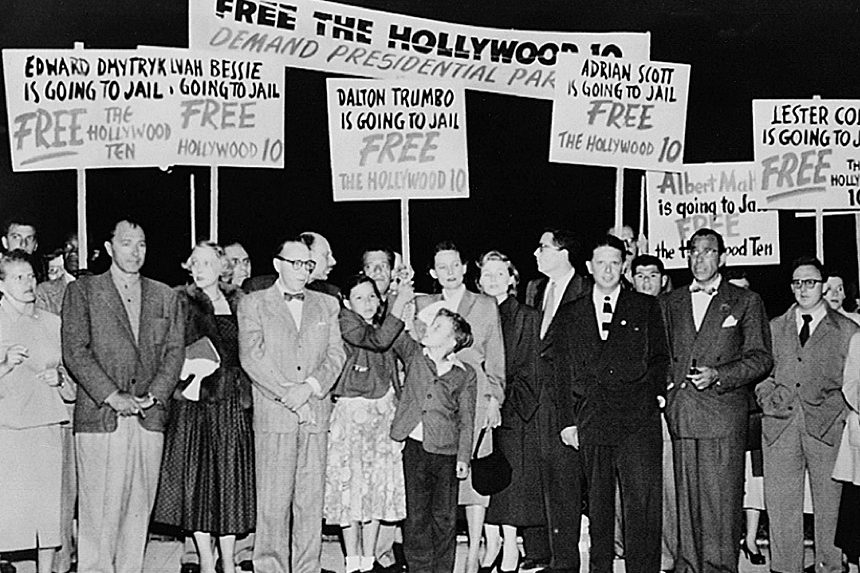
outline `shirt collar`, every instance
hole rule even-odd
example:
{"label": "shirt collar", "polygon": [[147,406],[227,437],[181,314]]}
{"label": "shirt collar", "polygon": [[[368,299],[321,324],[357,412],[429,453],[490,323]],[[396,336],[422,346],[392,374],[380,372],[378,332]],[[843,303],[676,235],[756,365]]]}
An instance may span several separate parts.
{"label": "shirt collar", "polygon": [[[288,293],[288,292],[282,284],[279,279],[276,279],[275,284],[280,294],[282,299],[283,299],[284,294],[299,294],[297,293]],[[305,292],[307,290],[303,288],[301,292]],[[296,302],[302,302],[297,300]]]}
{"label": "shirt collar", "polygon": [[822,299],[816,307],[810,310],[803,310],[795,302],[795,316],[797,323],[802,325],[802,315],[807,314],[812,316],[812,322],[817,323],[827,314],[828,305],[826,301]]}
{"label": "shirt collar", "polygon": [[[704,294],[708,296],[712,296],[717,293],[721,285],[722,279],[722,275],[718,273],[716,278],[708,287],[713,289],[713,292],[709,295],[703,291],[699,291],[692,294]],[[700,285],[699,281],[694,280],[689,287],[691,292],[695,285]]]}
{"label": "shirt collar", "polygon": [[617,307],[617,302],[621,289],[620,283],[611,293],[605,294],[595,287],[592,290],[592,299],[595,306],[599,311],[602,311],[602,305],[608,295],[609,301],[613,309]]}
{"label": "shirt collar", "polygon": [[555,282],[556,286],[556,299],[561,295],[575,275],[575,268],[571,268],[569,271],[557,279],[548,278],[550,282]]}
{"label": "shirt collar", "polygon": [[130,287],[139,284],[141,276],[139,273],[130,274],[122,271],[113,264],[110,267],[109,271],[115,284]]}
{"label": "shirt collar", "polygon": [[435,364],[449,364],[452,366],[456,366],[463,370],[466,370],[462,362],[459,358],[457,358],[455,353],[451,353],[445,358],[441,361],[437,363],[435,359],[431,356],[428,348],[423,347],[423,353],[429,360]]}

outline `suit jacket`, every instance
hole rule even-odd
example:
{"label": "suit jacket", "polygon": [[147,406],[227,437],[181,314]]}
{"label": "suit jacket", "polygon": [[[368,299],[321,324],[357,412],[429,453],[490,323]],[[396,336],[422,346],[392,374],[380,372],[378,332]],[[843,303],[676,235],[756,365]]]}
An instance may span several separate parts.
{"label": "suit jacket", "polygon": [[296,432],[299,426],[297,415],[272,399],[273,395],[281,397],[286,394],[289,386],[302,383],[311,376],[319,382],[323,396],[312,395],[309,400],[314,420],[303,428],[312,433],[327,432],[332,405],[328,395],[341,371],[345,357],[338,320],[339,306],[335,298],[306,289],[299,330],[276,284],[265,290],[252,292],[241,299],[238,309],[240,361],[243,367],[255,384],[252,390],[254,402],[254,428],[258,431],[280,433]]}
{"label": "suit jacket", "polygon": [[63,301],[67,284],[64,278],[60,278],[40,283],[36,286],[36,307],[50,312],[59,316],[61,314]]}
{"label": "suit jacket", "polygon": [[159,401],[146,412],[146,418],[139,418],[142,426],[150,431],[163,431],[166,418],[166,405],[178,380],[184,358],[184,317],[177,293],[162,283],[141,277],[141,308],[138,337],[136,342],[121,298],[109,271],[98,275],[83,277],[67,286],[62,308],[62,342],[64,363],[83,391],[78,393],[74,416],[74,432],[95,433],[113,432],[117,426],[117,413],[103,401],[117,389],[140,397],[150,393]]}
{"label": "suit jacket", "polygon": [[591,291],[559,308],[555,316],[558,357],[556,363],[559,377],[567,381],[568,398],[561,405],[560,419],[567,425],[577,426],[582,444],[617,445],[627,436],[647,426],[659,432],[660,418],[657,397],[664,394],[665,378],[669,362],[668,349],[659,303],[654,297],[622,289],[619,294],[606,341],[601,340]]}
{"label": "suit jacket", "polygon": [[537,350],[539,339],[540,313],[531,307],[519,303],[513,296],[509,296],[498,306],[502,328],[505,351],[506,397],[502,412],[503,422],[512,415],[516,415],[527,422],[533,417],[538,405],[537,380]]}
{"label": "suit jacket", "polygon": [[843,370],[848,353],[850,339],[859,329],[851,319],[828,307],[824,316],[804,346],[800,345],[795,314],[796,305],[792,305],[786,313],[772,320],[770,324],[773,339],[774,369],[770,376],[756,387],[756,394],[763,411],[762,432],[764,442],[769,445],[774,443],[802,408],[806,431],[815,438],[832,446],[841,438],[843,422],[847,414],[847,406],[842,394]]}
{"label": "suit jacket", "polygon": [[[739,288],[723,280],[712,299],[698,331],[694,324],[690,288],[677,289],[660,298],[672,359],[668,380],[670,387],[667,393],[666,419],[673,438],[719,438],[747,430],[748,404],[747,385],[758,382],[768,374],[773,364],[771,337],[764,306],[759,295],[747,289]],[[698,365],[718,368],[720,381],[701,391],[685,380],[694,358]]]}

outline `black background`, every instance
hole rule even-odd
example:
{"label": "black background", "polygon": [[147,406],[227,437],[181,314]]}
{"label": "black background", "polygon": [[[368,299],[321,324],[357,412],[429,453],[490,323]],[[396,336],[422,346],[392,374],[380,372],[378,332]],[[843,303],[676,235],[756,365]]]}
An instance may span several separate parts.
{"label": "black background", "polygon": [[[860,4],[855,1],[694,1],[583,2],[544,0],[540,2],[437,0],[367,1],[352,4],[427,18],[488,27],[565,31],[612,31],[651,32],[651,59],[691,64],[685,163],[747,161],[753,158],[751,100],[761,98],[860,99]],[[588,238],[613,225],[615,169],[548,163],[551,102],[468,91],[467,95],[468,147],[471,188],[470,200],[411,201],[412,254],[419,289],[433,288],[426,270],[433,244],[446,237],[455,240],[470,260],[495,247],[511,255],[526,280],[538,276],[532,253],[544,226],[565,226]],[[252,255],[255,274],[269,271],[271,250],[279,236],[316,229],[329,238],[339,263],[331,278],[336,283],[357,269],[363,246],[383,242],[400,248],[399,204],[395,201],[337,204],[332,201],[325,96],[325,73],[290,69],[286,71],[286,166],[284,170],[220,168],[220,239],[240,238]],[[173,0],[3,0],[0,4],[0,47],[69,48],[82,41],[86,48],[132,48],[138,45],[188,46],[187,3]],[[179,264],[187,256],[190,243],[188,192],[190,174],[196,174],[199,235],[207,234],[209,170],[177,166],[166,172],[154,168],[87,170],[90,241],[102,242],[109,226],[119,217],[131,215],[144,224],[149,245],[145,273],[173,285],[186,280]],[[76,227],[76,174],[72,171],[12,173],[6,114],[0,122],[0,218],[15,215],[36,219],[43,252],[59,245],[64,234]],[[763,294],[771,315],[782,311],[792,300],[787,284],[787,262],[801,254],[815,254],[814,222],[783,211],[780,216],[782,265],[748,269],[755,289]],[[853,216],[828,217],[825,227],[826,262],[857,276]],[[625,219],[637,225],[641,171],[626,171]],[[677,285],[688,281],[686,272],[671,273]],[[5,93],[0,89],[0,108],[5,108]]]}

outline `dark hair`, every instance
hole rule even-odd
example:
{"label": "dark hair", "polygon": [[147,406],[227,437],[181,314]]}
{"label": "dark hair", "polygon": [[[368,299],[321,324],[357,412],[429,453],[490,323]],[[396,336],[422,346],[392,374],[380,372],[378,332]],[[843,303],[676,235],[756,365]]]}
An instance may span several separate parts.
{"label": "dark hair", "polygon": [[11,217],[4,220],[2,230],[3,236],[7,236],[11,227],[14,225],[21,226],[27,226],[32,227],[38,237],[38,229],[34,222],[28,218],[20,217]]}
{"label": "dark hair", "polygon": [[26,263],[35,271],[35,267],[33,263],[33,256],[22,249],[15,249],[0,256],[0,280],[6,279],[6,267],[13,263]]}
{"label": "dark hair", "polygon": [[278,242],[276,248],[272,254],[273,258],[279,256],[284,246],[288,243],[298,243],[307,246],[309,250],[310,248],[304,240],[303,240],[301,235],[299,236],[291,235],[283,238]]}
{"label": "dark hair", "polygon": [[713,237],[717,242],[717,247],[718,255],[721,255],[725,253],[725,244],[722,235],[718,232],[709,228],[704,227],[697,230],[690,238],[687,244],[688,252],[692,252],[694,243],[698,239],[706,237]]}
{"label": "dark hair", "polygon": [[606,234],[595,241],[592,247],[591,254],[592,257],[595,250],[601,247],[610,247],[618,250],[621,254],[622,263],[625,259],[627,254],[627,250],[624,241],[614,235]]}
{"label": "dark hair", "polygon": [[790,269],[791,275],[801,266],[813,266],[819,271],[822,281],[825,281],[830,277],[823,264],[817,257],[809,256],[802,256],[795,259],[792,262]]}
{"label": "dark hair", "polygon": [[473,343],[473,337],[470,324],[459,314],[444,307],[439,309],[436,316],[443,316],[451,319],[455,340],[455,345],[453,351],[455,353],[464,348],[470,347]]}
{"label": "dark hair", "polygon": [[439,242],[434,246],[433,253],[433,257],[440,252],[445,251],[452,251],[457,252],[462,262],[464,259],[463,255],[461,251],[453,241],[449,240],[444,240]]}
{"label": "dark hair", "polygon": [[369,277],[361,272],[348,277],[345,283],[343,292],[347,300],[348,300],[352,290],[356,287],[362,284],[369,283],[380,302],[380,304],[371,321],[376,325],[381,324],[384,318],[385,309],[383,307],[381,295],[375,282]]}
{"label": "dark hair", "polygon": [[576,266],[580,253],[580,242],[572,232],[565,229],[551,228],[546,228],[543,232],[552,234],[553,238],[553,243],[561,250],[567,250],[568,254],[568,260],[572,266]]}
{"label": "dark hair", "polygon": [[735,280],[742,280],[744,279],[749,280],[747,270],[741,267],[732,267],[725,269],[723,274],[724,278],[728,281]]}
{"label": "dark hair", "polygon": [[631,273],[635,275],[637,267],[654,266],[656,267],[661,275],[665,275],[665,268],[663,262],[658,257],[647,254],[643,254],[634,258],[630,265]]}
{"label": "dark hair", "polygon": [[361,258],[361,263],[362,269],[366,263],[366,257],[369,253],[374,252],[380,252],[384,253],[388,261],[390,269],[394,269],[395,263],[395,256],[393,250],[387,246],[379,245],[375,245],[365,249],[362,253]]}
{"label": "dark hair", "polygon": [[109,233],[108,240],[106,241],[111,242],[115,238],[117,229],[119,225],[123,223],[127,223],[130,227],[135,228],[143,229],[142,225],[134,219],[130,218],[123,218],[116,221]]}

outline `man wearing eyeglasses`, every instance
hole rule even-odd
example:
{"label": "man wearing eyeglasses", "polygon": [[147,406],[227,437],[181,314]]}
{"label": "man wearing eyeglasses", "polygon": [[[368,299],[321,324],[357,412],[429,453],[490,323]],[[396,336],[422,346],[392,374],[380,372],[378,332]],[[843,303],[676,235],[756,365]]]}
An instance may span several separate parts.
{"label": "man wearing eyeglasses", "polygon": [[688,265],[695,281],[687,288],[679,288],[661,298],[672,358],[667,390],[666,416],[672,439],[675,468],[679,541],[675,572],[737,571],[741,530],[745,445],[748,420],[748,385],[764,379],[772,367],[771,338],[763,303],[757,294],[722,280],[719,270],[726,263],[726,251],[722,236],[714,230],[703,228],[693,234],[687,243]]}
{"label": "man wearing eyeglasses", "polygon": [[831,478],[839,447],[847,407],[842,394],[843,370],[849,351],[849,342],[859,329],[852,320],[831,309],[822,296],[827,275],[821,263],[811,256],[794,260],[790,285],[796,301],[787,312],[771,321],[775,366],[771,376],[757,386],[756,394],[763,411],[762,429],[766,503],[770,519],[771,571],[800,571],[803,567],[803,522],[804,474],[808,471],[813,500],[816,571],[820,573],[842,571],[841,552],[834,542],[842,485]]}
{"label": "man wearing eyeglasses", "polygon": [[253,381],[255,449],[257,497],[257,521],[253,568],[259,573],[320,573],[321,531],[327,436],[331,405],[328,394],[341,370],[345,359],[338,320],[339,304],[333,297],[309,290],[306,286],[316,265],[306,244],[298,238],[282,242],[272,261],[278,278],[271,287],[243,297],[238,309],[240,357],[242,365]]}

